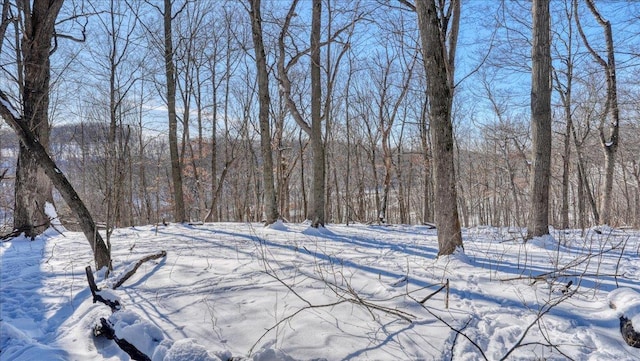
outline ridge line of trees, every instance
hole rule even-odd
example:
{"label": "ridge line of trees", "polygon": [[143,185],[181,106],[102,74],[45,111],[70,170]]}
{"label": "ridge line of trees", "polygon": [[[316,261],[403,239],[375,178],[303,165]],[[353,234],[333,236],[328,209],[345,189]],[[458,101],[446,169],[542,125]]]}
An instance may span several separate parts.
{"label": "ridge line of trees", "polygon": [[[29,127],[71,180],[93,215],[108,228],[163,221],[310,221],[314,227],[333,222],[436,223],[443,238],[439,240],[442,255],[461,247],[460,226],[527,226],[529,237],[547,233],[550,225],[562,228],[608,224],[640,227],[640,127],[637,123],[639,58],[633,49],[639,34],[630,30],[636,19],[614,12],[616,5],[570,0],[461,5],[459,0],[380,3],[320,0],[311,3],[246,0],[218,4],[177,0],[112,0],[91,5],[90,15],[72,3],[4,0],[2,10],[2,74],[7,96],[31,123]],[[41,205],[59,198],[33,160],[4,129],[0,127],[1,220],[34,235],[44,230],[48,221]],[[31,66],[36,53],[50,56],[51,75]],[[544,43],[544,72],[538,73],[538,39]],[[538,4],[549,10],[549,19],[538,22]],[[538,151],[545,151],[544,176],[538,169]],[[536,126],[543,117],[545,140],[540,143]],[[36,34],[46,34],[36,47],[28,45]],[[58,203],[62,217],[71,212]],[[50,83],[49,90],[32,88]],[[58,9],[43,11],[43,3]],[[471,27],[488,30],[469,33]]]}

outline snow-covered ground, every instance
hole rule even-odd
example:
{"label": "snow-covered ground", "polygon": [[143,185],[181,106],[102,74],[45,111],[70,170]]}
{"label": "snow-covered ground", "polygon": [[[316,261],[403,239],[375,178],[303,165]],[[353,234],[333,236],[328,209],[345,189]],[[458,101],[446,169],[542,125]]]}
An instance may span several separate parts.
{"label": "snow-covered ground", "polygon": [[[305,224],[276,224],[268,228],[258,224],[223,223],[219,224],[152,226],[116,230],[112,239],[115,277],[146,255],[166,250],[166,257],[143,264],[132,278],[110,293],[118,297],[125,308],[112,315],[107,305],[93,304],[83,268],[93,264],[89,246],[81,233],[49,231],[34,241],[19,238],[0,244],[0,360],[129,360],[113,341],[92,335],[100,317],[108,318],[122,334],[155,360],[213,360],[225,358],[263,360],[435,360],[523,359],[640,360],[640,349],[627,346],[621,337],[619,315],[624,312],[637,323],[640,310],[640,232],[608,229],[589,230],[583,238],[578,231],[553,231],[552,236],[523,243],[520,234],[489,227],[464,230],[465,250],[453,256],[437,258],[436,230],[418,226],[331,225],[318,231]],[[109,280],[98,283],[102,288],[114,283]]]}

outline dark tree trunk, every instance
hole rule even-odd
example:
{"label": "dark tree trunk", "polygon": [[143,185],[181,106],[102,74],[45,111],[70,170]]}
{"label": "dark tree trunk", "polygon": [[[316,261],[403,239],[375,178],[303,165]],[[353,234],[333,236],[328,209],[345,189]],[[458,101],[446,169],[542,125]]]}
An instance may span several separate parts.
{"label": "dark tree trunk", "polygon": [[173,185],[174,217],[174,221],[178,222],[182,222],[186,221],[182,181],[182,169],[178,149],[177,123],[176,106],[176,90],[175,67],[173,61],[172,22],[172,0],[164,0],[164,12],[163,16],[164,24],[164,54],[167,94],[167,101],[169,124],[169,145],[171,164],[171,174]]}
{"label": "dark tree trunk", "polygon": [[454,153],[453,130],[451,118],[451,112],[454,88],[453,87],[455,50],[460,11],[460,3],[456,0],[452,0],[452,25],[449,35],[449,51],[445,43],[447,28],[443,28],[441,24],[447,24],[449,19],[441,19],[434,0],[427,1],[416,1],[416,8],[423,52],[425,71],[427,78],[429,113],[431,123],[430,127],[433,146],[434,172],[435,178],[435,217],[438,233],[439,255],[448,255],[453,253],[457,247],[463,247],[457,205],[456,177],[454,163]]}
{"label": "dark tree trunk", "polygon": [[12,21],[11,14],[11,4],[10,0],[3,0],[2,9],[0,16],[0,52],[2,49],[7,28]]}
{"label": "dark tree trunk", "polygon": [[551,154],[551,90],[550,75],[551,67],[550,44],[550,23],[549,0],[534,0],[532,5],[533,21],[532,74],[531,103],[532,120],[531,125],[532,130],[533,166],[530,183],[531,191],[531,205],[527,233],[527,238],[531,238],[549,234],[549,189]]}
{"label": "dark tree trunk", "polygon": [[[63,1],[36,0],[29,9],[30,1],[24,2],[21,9],[24,22],[24,33],[21,39],[22,59],[18,59],[23,64],[24,74],[24,84],[21,83],[23,111],[23,117],[26,126],[32,133],[42,147],[47,148],[49,143],[49,127],[48,118],[50,75],[50,62],[49,57],[56,19],[62,5]],[[14,228],[24,231],[26,235],[32,237],[43,232],[49,225],[49,218],[44,212],[45,203],[53,203],[52,190],[52,184],[26,147],[21,142],[19,150],[16,172],[15,195]]]}
{"label": "dark tree trunk", "polygon": [[[289,68],[299,60],[301,53],[297,54],[285,65],[285,37],[289,30],[291,19],[296,15],[295,10],[299,0],[294,0],[284,20],[283,27],[278,40],[279,56],[277,64],[279,77],[280,89],[286,105],[294,120],[310,138],[312,157],[312,195],[310,208],[307,204],[303,185],[303,193],[306,217],[312,222],[313,227],[323,226],[325,222],[325,149],[322,133],[320,66],[321,0],[313,0],[312,20],[310,40],[311,76],[311,126],[305,120],[291,97],[291,82],[288,74]],[[304,175],[300,180],[304,183]],[[301,170],[305,166],[301,164]]]}
{"label": "dark tree trunk", "polygon": [[254,48],[256,59],[257,74],[258,80],[259,115],[261,146],[263,161],[264,203],[265,222],[268,224],[274,223],[279,218],[274,184],[273,163],[271,133],[269,114],[270,103],[268,74],[263,40],[262,27],[262,21],[260,9],[261,4],[261,0],[250,0],[251,7],[250,11]]}
{"label": "dark tree trunk", "polygon": [[561,228],[566,229],[570,228],[569,211],[569,186],[570,182],[571,144],[571,135],[573,127],[572,108],[572,94],[573,72],[573,66],[572,29],[573,28],[569,27],[569,38],[567,42],[568,57],[567,55],[566,83],[563,88],[557,75],[554,78],[558,84],[557,87],[562,103],[565,115],[565,119],[566,123],[563,144],[564,149],[563,154],[562,192],[561,216],[562,218]]}
{"label": "dark tree trunk", "polygon": [[312,223],[313,227],[324,226],[325,220],[325,149],[322,137],[321,122],[321,96],[320,59],[321,8],[322,4],[322,0],[313,0],[312,18],[310,43],[311,47],[310,58],[311,56],[311,132],[310,136],[311,148],[313,155],[313,161],[312,170],[313,174],[312,191],[312,202],[310,212],[307,217]]}
{"label": "dark tree trunk", "polygon": [[[566,229],[570,228],[569,213],[569,192],[570,174],[571,148],[570,137],[571,137],[570,133],[572,118],[570,104],[569,102],[565,107],[566,120],[567,124],[565,129],[563,160],[562,187],[562,195],[561,214],[562,218],[561,223],[561,228]],[[570,95],[566,96],[570,98]]]}
{"label": "dark tree trunk", "polygon": [[428,105],[426,100],[425,100],[421,110],[420,123],[420,136],[422,148],[423,162],[423,202],[422,206],[423,210],[422,218],[422,222],[425,223],[433,222],[432,211],[432,194],[433,188],[432,183],[431,164],[430,160],[431,156],[431,149],[429,141],[429,136],[430,130],[428,122]]}

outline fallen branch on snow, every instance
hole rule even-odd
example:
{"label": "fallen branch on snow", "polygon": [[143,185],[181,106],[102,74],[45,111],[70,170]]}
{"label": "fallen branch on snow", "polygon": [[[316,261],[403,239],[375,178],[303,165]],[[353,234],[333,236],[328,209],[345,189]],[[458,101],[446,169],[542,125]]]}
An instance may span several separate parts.
{"label": "fallen branch on snow", "polygon": [[625,341],[628,345],[636,348],[640,348],[640,332],[635,331],[633,326],[632,321],[621,315],[620,320],[620,327],[622,336]]}
{"label": "fallen branch on snow", "polygon": [[86,266],[85,271],[87,276],[87,280],[93,297],[93,303],[99,302],[109,306],[112,312],[119,310],[121,306],[118,300],[113,300],[108,297],[103,296],[102,291],[97,287],[94,276],[92,271],[91,266]]}
{"label": "fallen branch on snow", "polygon": [[[166,256],[166,250],[161,252],[147,256],[141,259],[117,281],[111,289],[102,290],[97,287],[91,266],[85,268],[87,279],[93,298],[93,303],[100,302],[110,307],[112,314],[121,311],[122,307],[116,295],[110,291],[120,286],[133,275],[142,264],[148,261]],[[94,330],[94,334],[99,335],[104,335],[109,339],[114,340],[118,346],[130,356],[132,360],[150,361],[152,359],[127,339],[119,336],[114,325],[110,319],[100,318],[100,324],[96,330]]]}
{"label": "fallen branch on snow", "polygon": [[141,259],[135,264],[133,268],[128,271],[121,277],[120,277],[111,289],[115,289],[119,287],[131,277],[134,276],[133,275],[142,264],[148,261],[161,258],[166,256],[166,251],[163,250],[158,253],[147,256]]}

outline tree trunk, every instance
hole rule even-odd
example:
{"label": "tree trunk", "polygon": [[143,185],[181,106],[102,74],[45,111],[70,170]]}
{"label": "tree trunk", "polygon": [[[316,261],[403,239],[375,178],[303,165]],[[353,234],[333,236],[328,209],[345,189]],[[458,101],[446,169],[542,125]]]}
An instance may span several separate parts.
{"label": "tree trunk", "polygon": [[[606,75],[607,85],[607,99],[609,114],[604,113],[599,129],[601,142],[605,155],[606,167],[605,186],[603,194],[602,209],[600,213],[604,224],[610,224],[612,220],[611,215],[614,174],[617,151],[619,144],[619,111],[617,93],[616,67],[612,31],[610,22],[602,18],[595,8],[592,0],[586,1],[590,9],[604,30],[607,52],[607,61],[600,62]],[[605,124],[609,124],[607,130]],[[606,121],[610,116],[610,121]]]}
{"label": "tree trunk", "polygon": [[[572,42],[573,44],[572,29],[571,25],[569,25],[569,36],[567,42],[567,48],[568,54],[566,58],[566,83],[563,88],[558,77],[557,72],[554,78],[557,84],[557,89],[561,99],[564,111],[566,124],[563,145],[563,166],[562,181],[561,228],[566,229],[570,228],[569,211],[569,194],[570,174],[571,152],[571,135],[573,127],[572,106],[573,63],[574,60]],[[571,12],[567,10],[567,18],[571,21]]]}
{"label": "tree trunk", "polygon": [[453,96],[454,62],[460,11],[460,3],[456,0],[452,0],[451,6],[453,11],[452,27],[449,36],[449,50],[444,42],[447,32],[447,28],[442,28],[442,24],[448,24],[448,19],[441,19],[438,15],[438,11],[434,0],[415,2],[427,80],[431,136],[433,144],[435,183],[435,215],[438,232],[439,255],[450,255],[459,247],[463,247],[457,205],[456,177],[454,163],[454,153],[453,130],[451,118],[451,112]]}
{"label": "tree trunk", "polygon": [[602,198],[600,214],[601,220],[605,225],[611,223],[611,212],[614,175],[616,156],[619,145],[619,111],[617,95],[617,90],[616,69],[613,38],[612,32],[611,23],[603,18],[596,8],[593,0],[586,0],[586,4],[596,20],[603,29],[606,45],[607,60],[603,59],[590,45],[580,24],[577,7],[579,2],[574,2],[574,12],[579,33],[587,49],[594,59],[602,68],[605,75],[607,87],[607,94],[605,108],[598,129],[601,143],[605,157],[605,184],[602,194]]}
{"label": "tree trunk", "polygon": [[[23,115],[26,125],[43,148],[49,147],[49,127],[48,118],[50,79],[50,61],[49,57],[56,19],[62,5],[63,1],[35,0],[31,9],[29,1],[23,3],[21,9],[24,23],[23,34],[21,41],[22,58],[18,60],[23,65],[24,77],[24,82],[20,84],[22,93]],[[15,193],[14,228],[24,231],[26,235],[32,237],[43,232],[49,225],[48,216],[43,212],[46,202],[53,204],[52,189],[52,184],[24,144],[20,144],[16,170]]]}
{"label": "tree trunk", "polygon": [[263,40],[262,27],[262,21],[260,9],[261,4],[261,0],[250,0],[250,11],[252,32],[256,62],[258,82],[259,112],[259,116],[261,143],[261,148],[263,160],[264,206],[265,220],[267,224],[273,224],[279,217],[274,184],[273,161],[272,151],[271,130],[269,116],[270,99],[268,74]]}
{"label": "tree trunk", "polygon": [[33,132],[28,128],[28,123],[19,117],[17,113],[10,104],[5,94],[0,90],[0,114],[16,133],[26,152],[55,186],[65,201],[76,214],[83,232],[88,240],[94,255],[95,264],[98,269],[105,267],[110,267],[110,253],[106,245],[98,232],[91,215],[68,180],[47,153],[44,147]]}
{"label": "tree trunk", "polygon": [[312,189],[313,191],[311,209],[307,217],[312,223],[312,227],[324,226],[325,220],[325,149],[323,140],[321,124],[322,120],[321,115],[321,97],[320,54],[321,16],[322,0],[313,0],[312,11],[312,18],[310,44],[311,70],[311,132],[310,137],[313,160],[312,168],[313,176]]}
{"label": "tree trunk", "polygon": [[570,172],[571,151],[570,134],[572,119],[570,97],[570,90],[567,90],[567,103],[564,104],[565,112],[566,128],[565,126],[563,161],[562,186],[562,196],[561,215],[562,219],[561,224],[561,228],[566,229],[570,228],[569,213],[569,194]]}
{"label": "tree trunk", "polygon": [[346,150],[346,162],[345,167],[344,188],[345,218],[345,222],[348,227],[350,223],[352,211],[351,200],[350,180],[351,176],[351,126],[350,103],[350,97],[349,97],[352,78],[354,73],[353,71],[352,58],[349,56],[349,74],[348,72],[345,88],[345,98],[344,106],[345,110]]}
{"label": "tree trunk", "polygon": [[0,16],[0,53],[3,47],[6,31],[13,19],[10,18],[11,12],[11,4],[10,0],[3,0],[1,13]]}
{"label": "tree trunk", "polygon": [[640,228],[640,165],[634,160],[632,161],[633,171],[633,175],[636,181],[635,198],[634,220],[633,225],[636,228]]}
{"label": "tree trunk", "polygon": [[422,206],[423,210],[422,215],[422,223],[429,223],[434,221],[432,214],[432,194],[433,188],[432,183],[431,164],[430,160],[431,156],[431,148],[429,142],[430,127],[428,123],[428,102],[425,100],[420,113],[420,135],[422,150],[423,172],[423,201]]}
{"label": "tree trunk", "polygon": [[173,61],[172,22],[172,0],[164,0],[164,11],[163,15],[164,29],[164,56],[166,79],[168,116],[169,128],[169,145],[171,164],[171,176],[173,184],[174,221],[178,222],[182,222],[186,221],[182,181],[182,172],[178,148],[177,122],[176,107],[176,90],[175,67]]}
{"label": "tree trunk", "polygon": [[527,239],[549,234],[549,191],[551,156],[551,90],[550,75],[551,67],[550,44],[550,23],[549,0],[534,0],[532,5],[533,21],[532,74],[531,103],[532,127],[533,169],[530,182],[531,192],[531,205],[527,233]]}
{"label": "tree trunk", "polygon": [[[312,181],[311,190],[312,194],[310,207],[305,212],[307,219],[311,221],[313,227],[323,226],[325,222],[325,153],[321,124],[322,122],[321,105],[320,58],[321,14],[322,0],[313,0],[312,20],[309,51],[311,60],[310,68],[311,78],[311,126],[306,122],[291,97],[291,82],[288,75],[289,68],[299,60],[301,53],[296,54],[289,63],[285,65],[285,38],[292,18],[296,15],[295,10],[298,0],[294,0],[285,18],[283,27],[278,40],[279,56],[277,65],[279,76],[280,88],[287,107],[295,121],[310,138],[312,157]],[[301,181],[304,182],[304,176]]]}

